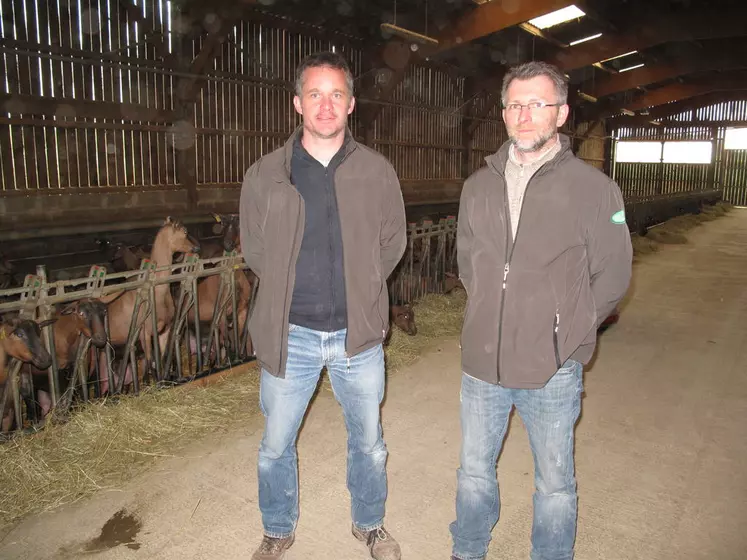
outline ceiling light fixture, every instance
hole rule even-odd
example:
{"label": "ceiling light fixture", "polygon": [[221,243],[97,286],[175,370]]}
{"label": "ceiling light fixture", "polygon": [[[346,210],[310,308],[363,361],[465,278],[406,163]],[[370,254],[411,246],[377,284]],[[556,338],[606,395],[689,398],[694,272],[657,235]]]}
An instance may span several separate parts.
{"label": "ceiling light fixture", "polygon": [[601,63],[624,57],[639,52],[636,50],[628,52],[598,61]]}
{"label": "ceiling light fixture", "polygon": [[569,42],[570,46],[574,46],[600,37],[602,36],[602,33],[598,33],[575,41]]}
{"label": "ceiling light fixture", "polygon": [[566,7],[549,13],[530,20],[528,22],[540,29],[544,29],[578,18],[582,17],[586,14],[575,5],[571,5]]}

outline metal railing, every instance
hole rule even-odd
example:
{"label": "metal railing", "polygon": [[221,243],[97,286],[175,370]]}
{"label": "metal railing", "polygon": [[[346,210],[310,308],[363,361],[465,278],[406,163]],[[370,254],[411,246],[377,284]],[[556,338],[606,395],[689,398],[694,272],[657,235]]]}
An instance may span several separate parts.
{"label": "metal railing", "polygon": [[419,299],[428,293],[442,293],[448,290],[449,276],[457,277],[456,243],[457,223],[455,217],[451,216],[435,224],[430,220],[425,220],[420,224],[409,223],[408,228],[408,244],[404,255],[390,279],[390,293],[391,301],[396,304],[410,303]]}
{"label": "metal railing", "polygon": [[[131,316],[126,343],[116,348],[111,345],[109,316],[105,313],[104,322],[107,343],[103,349],[95,348],[85,334],[78,332],[77,349],[74,360],[63,376],[57,362],[54,321],[40,328],[42,342],[52,358],[46,374],[47,387],[52,406],[66,411],[75,400],[88,401],[93,398],[119,394],[127,390],[137,394],[145,380],[157,385],[179,384],[254,358],[248,331],[248,319],[256,293],[257,282],[239,254],[226,252],[221,258],[203,259],[194,254],[186,254],[182,262],[159,268],[145,258],[139,270],[110,274],[102,266],[92,265],[88,277],[48,283],[43,265],[37,268],[37,274],[26,276],[23,287],[0,291],[0,316],[7,313],[42,324],[56,316],[60,306],[89,299],[115,299],[134,292],[134,310]],[[30,365],[11,358],[6,369],[8,375],[1,399],[0,410],[5,412],[11,399],[16,430],[35,426],[39,422],[34,379],[40,383],[39,369],[33,376]],[[173,314],[160,329],[155,290],[166,284],[173,302]],[[200,321],[200,284],[211,281],[218,291],[210,297],[214,302],[210,321]],[[149,363],[139,360],[138,356],[149,342],[152,354]],[[243,302],[239,284],[250,287],[248,296]],[[247,274],[255,279],[250,283]]]}
{"label": "metal railing", "polygon": [[[93,265],[87,277],[49,282],[44,267],[39,266],[35,275],[26,276],[23,287],[0,291],[0,316],[9,314],[41,324],[41,340],[52,359],[47,371],[33,370],[31,365],[13,358],[8,361],[6,387],[1,386],[0,409],[5,412],[8,404],[12,405],[12,419],[15,430],[35,429],[42,424],[48,411],[41,406],[40,387],[47,391],[51,409],[66,413],[73,404],[129,392],[139,394],[144,383],[161,387],[184,383],[255,358],[247,326],[257,292],[258,280],[251,272],[239,253],[226,251],[222,257],[201,260],[196,254],[186,254],[181,262],[158,268],[147,258],[142,261],[140,269],[111,274],[102,266]],[[429,219],[420,224],[409,224],[407,249],[397,268],[388,280],[392,304],[411,303],[428,293],[448,291],[449,277],[456,280],[456,219],[450,216],[434,225]],[[134,306],[124,344],[113,347],[108,313],[103,316],[106,345],[98,349],[82,331],[77,334],[77,348],[69,366],[61,369],[56,356],[55,324],[45,322],[60,316],[60,309],[75,302],[103,301],[109,305],[127,293],[134,293]],[[170,317],[159,317],[156,289],[166,284],[174,307]],[[209,301],[203,301],[204,283],[215,283]],[[147,341],[153,350],[147,363],[142,357]],[[211,313],[199,312],[204,305],[212,306]],[[165,318],[168,329],[158,323]]]}

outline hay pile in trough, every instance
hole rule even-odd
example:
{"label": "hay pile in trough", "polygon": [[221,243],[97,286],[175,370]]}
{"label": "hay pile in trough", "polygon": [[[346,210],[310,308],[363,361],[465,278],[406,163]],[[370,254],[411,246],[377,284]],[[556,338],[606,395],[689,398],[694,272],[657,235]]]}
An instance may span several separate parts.
{"label": "hay pile in trough", "polygon": [[649,229],[644,237],[636,235],[632,236],[634,258],[658,251],[659,244],[684,244],[688,242],[686,234],[706,221],[710,221],[724,215],[733,209],[733,205],[725,202],[719,202],[714,205],[704,206],[699,214],[685,214],[671,219],[656,227]]}
{"label": "hay pile in trough", "polygon": [[650,254],[658,251],[659,247],[657,243],[647,237],[641,236],[636,234],[636,235],[631,236],[631,241],[634,257],[641,255]]}
{"label": "hay pile in trough", "polygon": [[[44,429],[35,434],[17,437],[0,445],[0,523],[12,522],[25,516],[77,501],[103,489],[117,489],[134,476],[147,470],[158,458],[177,456],[190,443],[209,434],[219,433],[258,415],[258,366],[254,363],[236,367],[233,374],[216,380],[205,387],[193,385],[160,390],[146,388],[139,397],[127,396],[82,406],[72,414],[66,423],[50,421]],[[466,295],[461,290],[449,295],[428,295],[415,305],[418,334],[412,338],[395,327],[385,352],[389,374],[411,364],[440,337],[457,335],[460,331]]]}

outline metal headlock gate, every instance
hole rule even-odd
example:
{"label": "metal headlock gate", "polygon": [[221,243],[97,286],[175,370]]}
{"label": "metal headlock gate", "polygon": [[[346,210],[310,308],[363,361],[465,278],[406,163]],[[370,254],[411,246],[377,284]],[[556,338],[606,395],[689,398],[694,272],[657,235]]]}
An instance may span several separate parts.
{"label": "metal headlock gate", "polygon": [[428,293],[441,293],[448,290],[447,285],[450,276],[455,278],[457,274],[456,247],[457,222],[454,217],[448,217],[435,224],[430,220],[425,220],[420,224],[408,224],[408,243],[404,256],[390,278],[390,297],[392,302],[398,304],[413,302]]}
{"label": "metal headlock gate", "polygon": [[[0,291],[0,317],[13,315],[38,323],[43,345],[52,358],[49,369],[32,374],[30,365],[14,358],[9,360],[7,381],[2,390],[2,412],[11,405],[14,430],[34,429],[42,423],[36,385],[46,384],[52,409],[68,411],[72,404],[129,392],[139,394],[145,382],[161,387],[184,383],[254,359],[248,326],[259,283],[238,252],[225,252],[222,257],[201,260],[197,254],[186,254],[181,262],[157,269],[149,259],[144,259],[139,270],[110,274],[101,266],[92,266],[87,277],[48,282],[44,266],[37,267],[37,274],[27,276],[22,287]],[[389,280],[390,300],[397,304],[414,302],[426,294],[448,291],[450,277],[454,283],[457,277],[456,246],[457,221],[453,216],[436,223],[426,220],[419,224],[409,224],[407,248],[397,268]],[[109,314],[102,319],[107,343],[98,349],[84,333],[79,333],[77,352],[71,365],[63,370],[57,362],[54,320],[62,307],[76,302],[103,301],[110,304],[130,291],[136,295],[125,344],[115,347],[111,344]],[[167,337],[159,342],[159,321],[156,288],[167,284],[174,306]],[[199,285],[213,281],[218,285],[209,321],[200,306],[211,304],[201,301]],[[145,334],[149,335],[152,356],[147,364],[141,358]]]}
{"label": "metal headlock gate", "polygon": [[[239,301],[238,282],[244,282],[237,275],[247,275],[248,268],[240,254],[226,252],[221,258],[201,259],[195,254],[186,254],[182,262],[159,268],[145,258],[139,270],[108,274],[102,266],[92,266],[88,277],[48,283],[43,265],[37,268],[37,274],[26,276],[23,287],[0,291],[0,315],[17,315],[19,319],[35,321],[41,328],[42,341],[52,360],[46,373],[52,406],[67,411],[75,397],[83,401],[124,392],[128,369],[132,382],[127,384],[135,394],[140,393],[140,384],[145,378],[158,385],[179,384],[252,359],[247,320],[255,298],[258,283],[254,277],[247,301]],[[79,332],[77,355],[64,378],[57,364],[53,316],[56,306],[89,300],[116,298],[117,293],[135,292],[135,302],[125,346],[114,348],[110,343],[109,315],[103,317],[107,343],[103,349],[93,347],[90,338]],[[12,403],[16,430],[38,423],[33,377],[29,366],[14,358],[9,361],[7,382],[2,391],[2,412]],[[165,344],[159,343],[158,312],[155,295],[156,287],[166,284],[175,305]],[[200,322],[200,306],[198,285],[212,277],[218,278],[217,295],[210,322]],[[144,367],[139,359],[146,331],[150,331],[152,358]],[[196,361],[191,360],[190,341],[194,341]],[[191,310],[193,319],[188,321]]]}

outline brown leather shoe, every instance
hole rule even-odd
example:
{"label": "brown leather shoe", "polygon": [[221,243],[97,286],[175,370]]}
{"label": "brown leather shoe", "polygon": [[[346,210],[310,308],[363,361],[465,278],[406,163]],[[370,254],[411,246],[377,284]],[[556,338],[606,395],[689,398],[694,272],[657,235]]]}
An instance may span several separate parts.
{"label": "brown leather shoe", "polygon": [[370,552],[371,556],[374,560],[401,560],[401,553],[400,546],[384,527],[377,528],[370,531],[362,531],[353,525],[352,530],[354,536],[361,542],[365,542]]}
{"label": "brown leather shoe", "polygon": [[280,560],[284,557],[285,553],[291,546],[294,542],[294,535],[283,538],[276,538],[265,536],[264,537],[260,545],[252,556],[252,560]]}

